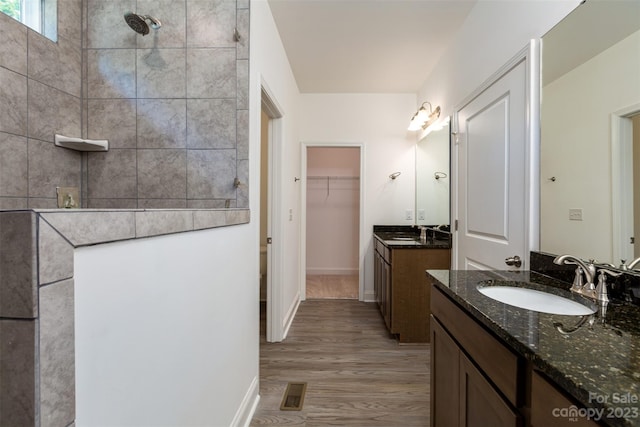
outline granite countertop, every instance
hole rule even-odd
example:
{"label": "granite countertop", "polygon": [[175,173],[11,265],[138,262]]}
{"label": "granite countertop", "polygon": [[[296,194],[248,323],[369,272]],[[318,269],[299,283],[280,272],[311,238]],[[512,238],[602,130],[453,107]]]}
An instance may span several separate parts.
{"label": "granite countertop", "polygon": [[447,231],[438,230],[434,227],[427,227],[427,239],[423,240],[420,239],[420,229],[412,226],[374,226],[374,236],[380,240],[384,245],[390,248],[406,248],[429,249],[447,249],[451,248],[451,234]]}
{"label": "granite countertop", "polygon": [[567,334],[560,333],[553,324],[559,322],[569,331],[583,316],[567,316],[542,313],[519,308],[496,301],[480,293],[477,288],[479,282],[495,280],[511,281],[510,285],[542,290],[593,305],[591,301],[566,290],[570,285],[534,272],[428,270],[426,276],[434,279],[434,284],[500,338],[516,353],[531,361],[534,367],[544,373],[581,404],[578,409],[587,408],[602,410],[600,421],[612,426],[640,426],[640,307],[631,304],[615,301],[610,302],[605,310],[595,305],[599,310],[574,332]]}

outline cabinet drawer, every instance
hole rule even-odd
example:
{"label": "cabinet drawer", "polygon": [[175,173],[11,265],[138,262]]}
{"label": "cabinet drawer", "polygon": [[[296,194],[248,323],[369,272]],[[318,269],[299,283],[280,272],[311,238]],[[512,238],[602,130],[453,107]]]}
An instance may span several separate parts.
{"label": "cabinet drawer", "polygon": [[374,248],[384,259],[387,263],[391,263],[391,250],[387,247],[379,240],[376,238],[374,238]]}
{"label": "cabinet drawer", "polygon": [[375,251],[376,251],[382,255],[384,246],[383,245],[377,238],[374,238],[374,247]]}
{"label": "cabinet drawer", "polygon": [[523,371],[524,364],[519,362],[519,358],[452,301],[436,287],[432,285],[431,294],[431,309],[432,313],[458,342],[459,346],[465,350],[473,361],[483,370],[487,377],[491,378],[495,385],[510,402],[514,407],[520,407],[523,394],[518,392],[518,383]]}

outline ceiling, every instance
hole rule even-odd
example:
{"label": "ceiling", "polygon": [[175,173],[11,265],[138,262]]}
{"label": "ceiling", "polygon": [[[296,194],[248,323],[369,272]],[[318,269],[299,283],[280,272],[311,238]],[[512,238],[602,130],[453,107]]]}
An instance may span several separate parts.
{"label": "ceiling", "polygon": [[285,49],[299,89],[303,93],[414,93],[418,91],[452,41],[477,0],[268,0],[277,27]]}

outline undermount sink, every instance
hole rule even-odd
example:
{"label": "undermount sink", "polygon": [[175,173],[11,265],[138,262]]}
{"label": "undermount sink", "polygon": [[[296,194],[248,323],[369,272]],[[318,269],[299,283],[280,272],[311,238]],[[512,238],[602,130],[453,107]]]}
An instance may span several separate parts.
{"label": "undermount sink", "polygon": [[394,237],[390,240],[397,241],[414,241],[417,240],[413,237]]}
{"label": "undermount sink", "polygon": [[524,309],[551,314],[580,316],[591,315],[597,311],[593,308],[567,298],[550,293],[521,287],[496,285],[486,286],[479,285],[477,290],[486,296],[500,302]]}

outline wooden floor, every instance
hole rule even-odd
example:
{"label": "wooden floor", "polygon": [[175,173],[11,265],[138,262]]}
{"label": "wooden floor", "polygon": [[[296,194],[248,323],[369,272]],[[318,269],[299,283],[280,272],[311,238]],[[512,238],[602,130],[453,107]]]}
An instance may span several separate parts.
{"label": "wooden floor", "polygon": [[327,298],[338,299],[358,299],[359,289],[359,276],[356,274],[352,275],[306,275],[306,295],[307,299],[323,299]]}
{"label": "wooden floor", "polygon": [[[429,345],[400,345],[389,337],[376,305],[352,300],[308,300],[302,302],[286,340],[281,343],[266,343],[262,333],[260,349],[260,402],[250,426],[365,426],[369,427],[429,426]],[[280,406],[287,382],[307,382],[307,391],[302,411],[279,411]]]}

